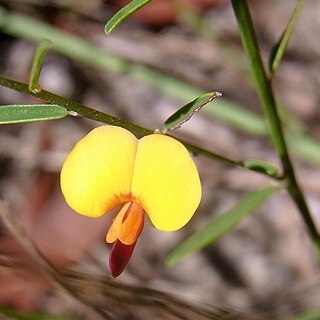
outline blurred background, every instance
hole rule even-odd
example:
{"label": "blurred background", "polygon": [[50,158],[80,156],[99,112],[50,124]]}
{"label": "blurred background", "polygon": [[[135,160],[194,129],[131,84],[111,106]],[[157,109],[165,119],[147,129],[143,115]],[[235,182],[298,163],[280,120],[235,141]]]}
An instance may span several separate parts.
{"label": "blurred background", "polygon": [[[203,186],[203,197],[200,207],[191,222],[181,230],[173,233],[160,232],[147,223],[126,271],[116,281],[110,278],[108,267],[109,246],[103,241],[112,215],[96,219],[87,218],[74,213],[63,200],[59,184],[59,174],[64,159],[77,140],[100,123],[83,118],[68,117],[62,120],[0,126],[0,197],[9,204],[11,212],[41,252],[61,273],[64,283],[57,285],[36,258],[22,248],[2,222],[0,228],[0,312],[18,318],[35,311],[76,319],[148,319],[223,319],[259,319],[286,319],[300,312],[318,307],[320,302],[319,273],[315,254],[306,229],[294,205],[284,191],[274,195],[254,214],[247,218],[234,230],[206,249],[188,256],[169,269],[164,263],[166,256],[183,240],[217,216],[230,208],[247,193],[273,182],[264,176],[227,165],[201,156],[195,157]],[[0,0],[0,71],[2,76],[28,83],[36,38],[46,32],[62,43],[59,50],[51,50],[45,58],[40,80],[42,88],[110,114],[151,129],[161,128],[163,121],[181,106],[204,92],[220,91],[224,96],[203,110],[174,134],[200,146],[235,159],[259,159],[280,165],[267,136],[260,103],[256,94],[230,2],[226,0],[169,1],[155,0],[128,19],[108,36],[103,32],[106,21],[128,1],[78,0]],[[297,173],[316,221],[320,222],[320,131],[319,127],[320,43],[320,1],[311,0],[306,3],[284,58],[273,80],[273,85],[289,135],[288,141]],[[272,47],[284,30],[296,3],[290,0],[276,1],[248,1],[251,10],[265,62]],[[0,86],[0,105],[40,103],[36,100]],[[76,42],[56,36],[56,30],[81,38],[85,45],[76,47]],[[213,318],[216,310],[222,317]],[[35,20],[44,23],[32,25]]]}

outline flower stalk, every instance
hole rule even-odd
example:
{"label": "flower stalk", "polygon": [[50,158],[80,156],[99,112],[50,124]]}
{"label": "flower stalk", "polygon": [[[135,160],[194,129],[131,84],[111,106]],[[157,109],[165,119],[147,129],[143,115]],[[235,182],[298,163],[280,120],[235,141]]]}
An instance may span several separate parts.
{"label": "flower stalk", "polygon": [[250,13],[246,0],[231,0],[232,4],[239,28],[243,45],[252,68],[252,71],[256,80],[258,93],[262,104],[272,141],[281,161],[284,175],[287,185],[287,190],[298,208],[306,225],[314,243],[319,259],[320,257],[320,236],[316,227],[302,191],[297,181],[284,136],[282,127],[270,79],[268,77],[265,68],[263,64],[257,39]]}

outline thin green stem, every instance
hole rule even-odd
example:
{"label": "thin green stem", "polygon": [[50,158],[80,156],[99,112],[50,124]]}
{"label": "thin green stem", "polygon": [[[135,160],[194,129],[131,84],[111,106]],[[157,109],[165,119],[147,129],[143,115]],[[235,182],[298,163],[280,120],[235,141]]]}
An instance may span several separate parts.
{"label": "thin green stem", "polygon": [[39,79],[45,55],[52,46],[52,42],[46,39],[39,43],[39,44],[34,54],[31,72],[30,74],[29,85],[29,90],[30,90],[36,93],[42,90],[39,84]]}
{"label": "thin green stem", "polygon": [[293,13],[290,18],[287,26],[281,38],[271,52],[272,53],[270,59],[269,63],[270,65],[270,71],[274,74],[277,69],[279,64],[284,54],[285,50],[294,31],[303,7],[305,3],[305,0],[298,0],[298,1]]}
{"label": "thin green stem", "polygon": [[[25,94],[33,96],[44,101],[64,107],[72,112],[71,115],[75,116],[86,117],[86,118],[102,122],[108,124],[123,127],[140,137],[147,135],[152,134],[154,131],[121,119],[100,111],[91,108],[74,101],[65,98],[45,90],[35,93],[29,90],[26,84],[13,80],[2,77],[0,77],[0,85],[4,86]],[[192,152],[196,154],[202,154],[210,158],[218,159],[235,166],[241,166],[242,162],[233,160],[201,148],[181,140],[186,147]]]}
{"label": "thin green stem", "polygon": [[142,136],[147,135],[153,133],[153,131],[139,126],[131,123],[97,110],[93,109],[74,101],[65,98],[45,90],[41,90],[40,92],[33,92],[29,90],[28,85],[21,82],[10,79],[4,77],[0,77],[0,85],[1,85],[27,95],[40,99],[49,103],[61,106],[65,108],[70,111],[70,115],[75,116],[84,117],[112,125],[119,126],[125,128],[134,133],[138,136]]}
{"label": "thin green stem", "polygon": [[303,218],[315,245],[317,252],[320,258],[320,237],[302,192],[297,182],[294,169],[290,159],[279,116],[277,111],[277,107],[270,80],[267,76],[262,60],[258,43],[250,13],[246,0],[231,0],[232,4],[238,24],[243,45],[251,65],[254,76],[256,80],[258,93],[263,107],[271,138],[282,164],[284,175],[287,181],[287,188],[289,193],[293,199]]}
{"label": "thin green stem", "polygon": [[[205,92],[200,89],[147,66],[124,59],[117,55],[100,48],[98,46],[79,37],[62,31],[50,25],[35,19],[22,15],[9,12],[0,6],[0,30],[15,37],[21,38],[38,43],[48,38],[52,43],[52,51],[59,53],[71,59],[96,67],[100,70],[125,74],[133,79],[146,84],[176,99],[178,99],[186,103],[203,94]],[[225,121],[234,127],[249,133],[261,136],[266,136],[266,131],[265,122],[258,115],[229,102],[225,99],[221,99],[215,102],[214,107],[207,106],[204,110],[214,116]]]}
{"label": "thin green stem", "polygon": [[135,12],[144,6],[151,2],[151,0],[132,0],[131,2],[121,9],[106,23],[105,28],[105,33],[108,34],[121,23]]}
{"label": "thin green stem", "polygon": [[[0,6],[0,30],[12,36],[38,43],[45,39],[49,39],[52,43],[52,51],[59,53],[71,59],[97,68],[109,72],[124,74],[134,80],[136,80],[154,88],[162,93],[186,103],[203,94],[204,91],[194,86],[152,68],[127,60],[98,47],[95,43],[87,41],[74,35],[69,34],[43,22],[30,18],[26,16],[9,12]],[[202,112],[213,117],[221,120],[232,127],[240,130],[251,135],[265,137],[267,134],[266,124],[263,118],[245,108],[230,102],[226,98],[215,101],[214,105],[208,105]],[[320,144],[315,140],[305,135],[301,132],[293,132],[287,131],[287,137],[288,145],[293,152],[310,162],[318,166],[320,165]],[[286,123],[289,117],[286,114]]]}
{"label": "thin green stem", "polygon": [[[74,101],[62,97],[53,93],[43,90],[37,93],[30,91],[27,85],[17,81],[2,77],[0,77],[0,85],[1,85],[27,95],[32,96],[50,103],[61,106],[71,111],[70,115],[83,117],[102,122],[107,124],[119,126],[125,128],[140,137],[153,133],[155,130],[148,129],[97,110],[93,109]],[[181,139],[174,137],[178,140],[191,152],[197,155],[203,155],[210,158],[219,160],[229,165],[240,167],[244,169],[260,173],[277,180],[282,180],[282,177],[277,174],[270,174],[246,167],[242,161],[234,160],[224,156],[202,148]]]}

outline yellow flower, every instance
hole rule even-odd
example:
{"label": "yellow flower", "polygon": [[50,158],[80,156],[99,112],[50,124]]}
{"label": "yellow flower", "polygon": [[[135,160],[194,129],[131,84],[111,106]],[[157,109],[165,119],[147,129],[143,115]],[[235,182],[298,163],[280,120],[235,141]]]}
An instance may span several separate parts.
{"label": "yellow flower", "polygon": [[107,233],[106,241],[114,244],[109,260],[110,270],[115,277],[122,273],[130,258],[137,240],[143,229],[145,212],[156,228],[165,231],[174,231],[184,226],[191,218],[199,204],[201,197],[201,186],[197,169],[186,148],[178,141],[168,136],[161,134],[151,134],[138,140],[134,135],[125,129],[113,126],[102,126],[93,130],[78,142],[65,161],[61,173],[61,188],[64,196],[70,207],[80,214],[92,217],[98,217],[107,213],[117,205],[124,204]]}

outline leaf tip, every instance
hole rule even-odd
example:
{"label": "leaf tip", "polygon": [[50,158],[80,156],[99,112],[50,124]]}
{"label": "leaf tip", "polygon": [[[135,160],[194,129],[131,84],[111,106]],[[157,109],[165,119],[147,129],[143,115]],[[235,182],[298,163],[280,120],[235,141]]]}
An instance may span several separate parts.
{"label": "leaf tip", "polygon": [[218,98],[224,95],[220,92],[214,92],[212,93],[213,95],[213,100],[214,98]]}
{"label": "leaf tip", "polygon": [[113,28],[108,26],[108,24],[106,24],[104,28],[104,32],[106,35],[110,35],[111,31],[113,30]]}
{"label": "leaf tip", "polygon": [[166,267],[172,268],[170,267],[172,267],[177,263],[178,259],[177,259],[173,256],[170,254],[169,255],[165,260],[165,263]]}

